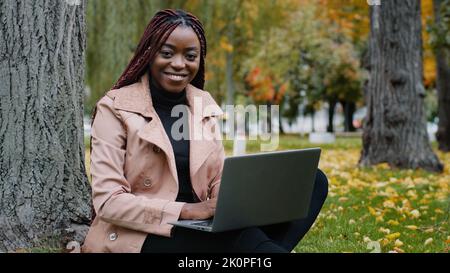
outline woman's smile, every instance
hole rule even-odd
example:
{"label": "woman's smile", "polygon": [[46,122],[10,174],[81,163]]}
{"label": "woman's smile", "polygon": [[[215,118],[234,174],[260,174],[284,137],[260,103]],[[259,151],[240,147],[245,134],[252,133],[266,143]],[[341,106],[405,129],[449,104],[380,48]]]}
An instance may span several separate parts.
{"label": "woman's smile", "polygon": [[182,74],[166,72],[163,72],[164,75],[170,80],[176,82],[181,82],[187,79],[188,74]]}

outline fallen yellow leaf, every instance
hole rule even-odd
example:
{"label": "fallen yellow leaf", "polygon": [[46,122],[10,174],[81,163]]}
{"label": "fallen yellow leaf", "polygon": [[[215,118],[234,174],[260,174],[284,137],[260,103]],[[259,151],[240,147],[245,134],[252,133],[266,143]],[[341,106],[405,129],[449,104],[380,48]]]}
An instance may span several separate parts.
{"label": "fallen yellow leaf", "polygon": [[438,208],[434,210],[435,212],[436,213],[440,214],[444,214],[444,211]]}
{"label": "fallen yellow leaf", "polygon": [[386,238],[390,240],[394,240],[398,238],[399,236],[400,238],[401,233],[397,232],[395,233],[389,234],[385,236]]}
{"label": "fallen yellow leaf", "polygon": [[395,208],[395,204],[394,202],[390,200],[387,200],[383,202],[383,206],[387,208]]}
{"label": "fallen yellow leaf", "polygon": [[413,219],[414,218],[419,218],[420,216],[420,212],[416,209],[410,212],[410,213]]}
{"label": "fallen yellow leaf", "polygon": [[369,206],[368,209],[371,215],[376,216],[377,214],[376,210],[373,208]]}
{"label": "fallen yellow leaf", "polygon": [[405,227],[408,229],[412,230],[416,230],[419,228],[417,226],[413,225],[409,225]]}
{"label": "fallen yellow leaf", "polygon": [[402,249],[398,247],[394,247],[394,250],[398,252],[396,253],[403,253],[406,252]]}
{"label": "fallen yellow leaf", "polygon": [[400,247],[403,246],[404,243],[400,240],[398,239],[397,238],[394,244],[396,247]]}
{"label": "fallen yellow leaf", "polygon": [[386,228],[381,227],[380,226],[379,231],[386,234],[390,234],[390,230]]}
{"label": "fallen yellow leaf", "polygon": [[427,245],[432,243],[433,242],[433,238],[428,238],[427,240],[426,238],[424,245]]}
{"label": "fallen yellow leaf", "polygon": [[389,220],[387,223],[390,225],[396,226],[399,225],[399,222],[395,220]]}

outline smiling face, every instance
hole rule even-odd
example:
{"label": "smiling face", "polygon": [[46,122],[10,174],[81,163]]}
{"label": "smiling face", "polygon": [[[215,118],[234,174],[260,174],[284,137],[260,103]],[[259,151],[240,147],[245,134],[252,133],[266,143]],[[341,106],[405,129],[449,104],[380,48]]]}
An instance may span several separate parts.
{"label": "smiling face", "polygon": [[199,69],[201,54],[200,42],[194,30],[190,27],[182,26],[178,26],[170,35],[157,54],[156,53],[155,59],[151,66],[150,71],[153,84],[169,92],[175,92],[175,93],[183,91],[188,84],[194,79]]}

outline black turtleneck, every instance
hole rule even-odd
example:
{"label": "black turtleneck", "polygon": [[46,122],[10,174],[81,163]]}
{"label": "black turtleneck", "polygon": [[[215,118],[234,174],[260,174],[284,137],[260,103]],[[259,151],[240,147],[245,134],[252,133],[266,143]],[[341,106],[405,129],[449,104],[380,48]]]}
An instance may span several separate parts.
{"label": "black turtleneck", "polygon": [[[188,137],[184,137],[179,140],[175,140],[171,132],[173,124],[181,117],[179,116],[172,117],[171,114],[173,108],[177,105],[183,105],[187,107],[186,91],[184,89],[182,92],[178,93],[169,92],[160,88],[157,88],[150,79],[150,86],[152,102],[155,109],[170,140],[174,153],[178,178],[179,184],[179,190],[176,201],[191,203],[195,202],[197,199],[192,188],[190,179],[189,162],[190,146]],[[183,124],[188,124],[187,118],[188,119],[187,113],[185,110],[183,115],[182,113]],[[182,126],[183,136],[189,136],[189,128],[183,128]],[[176,113],[180,115],[178,111]]]}

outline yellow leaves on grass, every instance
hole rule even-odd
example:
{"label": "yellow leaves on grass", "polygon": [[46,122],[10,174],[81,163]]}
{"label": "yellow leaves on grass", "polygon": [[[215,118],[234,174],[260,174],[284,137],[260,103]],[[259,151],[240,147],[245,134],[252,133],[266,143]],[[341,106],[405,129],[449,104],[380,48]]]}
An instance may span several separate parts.
{"label": "yellow leaves on grass", "polygon": [[[373,242],[370,237],[379,236],[377,241],[383,248],[385,252],[423,251],[424,246],[432,251],[442,249],[441,242],[450,243],[450,238],[442,238],[444,232],[448,232],[448,226],[434,226],[444,219],[447,213],[446,205],[449,199],[450,185],[450,168],[446,168],[442,174],[433,174],[420,170],[404,170],[392,169],[386,164],[380,164],[374,167],[366,168],[358,168],[357,164],[360,153],[359,149],[349,148],[351,149],[324,149],[321,160],[321,167],[329,178],[328,211],[322,219],[340,219],[333,223],[337,224],[342,217],[345,227],[355,239],[364,243]],[[446,166],[450,164],[450,155],[437,153]]]}

